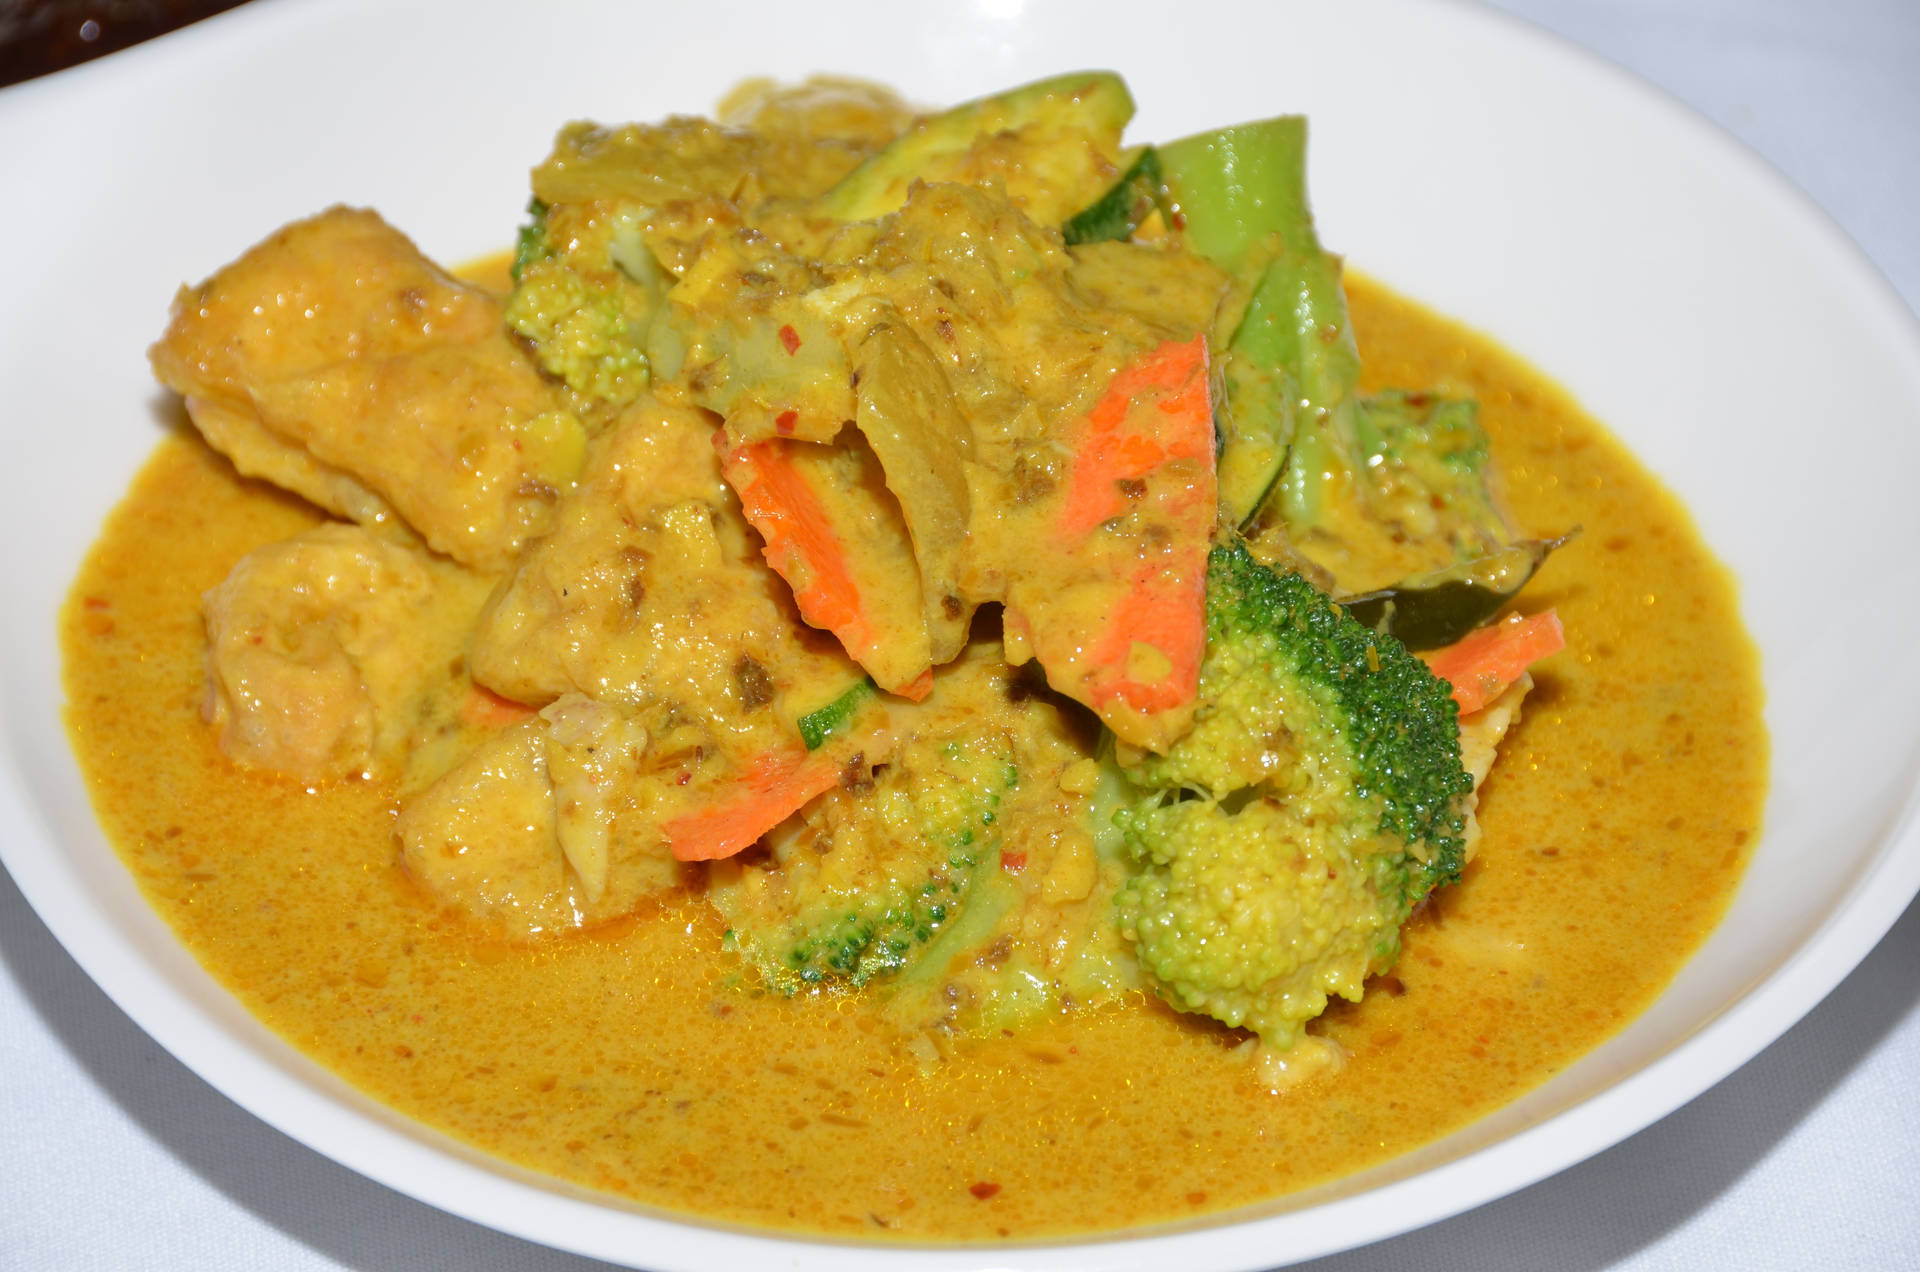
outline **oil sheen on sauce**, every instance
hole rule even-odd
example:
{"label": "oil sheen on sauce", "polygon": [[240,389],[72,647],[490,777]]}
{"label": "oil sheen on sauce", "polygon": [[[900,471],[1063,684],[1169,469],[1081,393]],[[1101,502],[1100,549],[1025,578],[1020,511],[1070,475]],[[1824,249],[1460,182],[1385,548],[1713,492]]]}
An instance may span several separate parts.
{"label": "oil sheen on sauce", "polygon": [[232,767],[203,723],[200,597],[248,550],[314,523],[311,508],[236,474],[183,426],[162,442],[89,556],[62,619],[70,729],[103,823],[152,903],[214,976],[292,1045],[399,1112],[510,1162],[644,1206],[724,1221],[853,1237],[988,1240],[1109,1230],[1243,1207],[1354,1172],[1428,1142],[1514,1099],[1617,1031],[1656,996],[1723,913],[1757,833],[1766,762],[1757,658],[1738,620],[1733,589],[1675,502],[1558,389],[1484,341],[1358,278],[1349,290],[1369,387],[1418,386],[1479,398],[1517,520],[1531,534],[1585,527],[1525,593],[1525,609],[1559,608],[1570,647],[1546,665],[1481,800],[1484,837],[1467,877],[1413,920],[1399,965],[1356,1007],[1338,1004],[1318,1027],[1351,1053],[1344,1071],[1280,1095],[1256,1086],[1231,1034],[1147,1000],[1069,1015],[1028,1033],[953,1046],[934,1064],[846,997],[789,1000],[741,988],[711,911],[696,897],[657,907],[587,935],[529,947],[488,942],[434,912],[397,866],[389,789],[356,781],[317,791]]}

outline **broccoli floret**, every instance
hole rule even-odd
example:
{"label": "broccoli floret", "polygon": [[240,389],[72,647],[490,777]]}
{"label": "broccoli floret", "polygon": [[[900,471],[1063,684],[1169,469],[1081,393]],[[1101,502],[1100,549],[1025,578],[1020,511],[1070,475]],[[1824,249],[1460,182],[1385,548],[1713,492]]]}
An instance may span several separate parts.
{"label": "broccoli floret", "polygon": [[1010,784],[1004,804],[1010,829],[995,855],[978,861],[963,913],[945,926],[892,983],[884,1013],[903,1027],[979,1035],[1024,1028],[1044,1017],[1107,1001],[1146,987],[1112,916],[1112,897],[1130,872],[1127,849],[1114,816],[1132,791],[1113,763],[1081,757],[1068,775],[1051,773],[1043,761],[1023,789]]}
{"label": "broccoli floret", "polygon": [[1253,1030],[1274,1046],[1288,1046],[1333,993],[1357,1001],[1365,978],[1392,965],[1410,908],[1434,887],[1457,878],[1462,864],[1463,799],[1472,787],[1460,758],[1456,709],[1447,687],[1396,641],[1361,626],[1302,578],[1262,567],[1238,541],[1211,552],[1208,582],[1208,638],[1195,728],[1165,754],[1130,763],[1127,776],[1145,791],[1118,819],[1140,869],[1118,894],[1118,916],[1145,969],[1174,1005]]}
{"label": "broccoli floret", "polygon": [[547,220],[549,212],[548,206],[536,197],[530,199],[527,208],[529,219],[517,232],[515,254],[510,272],[512,280],[517,284],[528,267],[552,254],[547,231]]}
{"label": "broccoli floret", "polygon": [[903,967],[963,909],[982,863],[998,863],[997,811],[1002,795],[1018,781],[1010,750],[1003,743],[968,746],[946,741],[938,757],[905,752],[862,790],[833,792],[812,809],[804,822],[775,837],[773,870],[731,862],[715,866],[709,896],[729,926],[727,944],[754,966],[768,985],[786,994],[833,984],[860,986]]}
{"label": "broccoli floret", "polygon": [[579,394],[619,407],[635,399],[650,380],[646,344],[655,316],[662,307],[666,281],[643,239],[643,208],[614,201],[549,207],[536,199],[530,205],[531,220],[520,232],[514,267],[515,288],[504,311],[508,324],[531,342],[540,365]]}
{"label": "broccoli floret", "polygon": [[[1144,987],[1112,918],[1112,897],[1129,870],[1114,813],[1131,792],[1118,771],[1087,756],[1088,722],[1033,675],[1008,669],[998,647],[983,641],[944,669],[925,703],[884,705],[894,746],[870,777],[829,792],[769,838],[771,861],[721,862],[711,867],[709,896],[728,926],[727,947],[739,953],[760,983],[785,994],[865,986],[883,995],[884,1014],[902,1029],[960,1033],[992,1032]],[[856,719],[877,694],[864,683],[834,701],[852,700]],[[818,722],[832,712],[831,705],[807,716]]]}

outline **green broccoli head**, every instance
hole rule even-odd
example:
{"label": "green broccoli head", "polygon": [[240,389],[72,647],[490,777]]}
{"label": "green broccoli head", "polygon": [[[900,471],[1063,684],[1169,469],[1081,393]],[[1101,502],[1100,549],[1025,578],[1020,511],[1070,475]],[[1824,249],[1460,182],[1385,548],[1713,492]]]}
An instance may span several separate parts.
{"label": "green broccoli head", "polygon": [[1366,977],[1390,967],[1398,952],[1398,932],[1407,912],[1403,889],[1391,864],[1395,845],[1385,837],[1316,825],[1281,798],[1263,797],[1239,806],[1203,799],[1147,803],[1122,816],[1127,845],[1145,865],[1118,895],[1119,924],[1163,995],[1179,1008],[1252,1030],[1276,1046],[1290,1045],[1304,1024],[1324,1011],[1329,993],[1358,1001]]}
{"label": "green broccoli head", "polygon": [[535,196],[530,199],[526,209],[529,219],[517,232],[514,258],[510,271],[512,280],[517,284],[526,268],[552,255],[547,225],[549,207]]}
{"label": "green broccoli head", "polygon": [[530,205],[531,220],[520,232],[513,270],[515,287],[505,309],[507,324],[531,342],[540,365],[580,394],[618,408],[636,398],[648,385],[647,336],[662,305],[666,282],[643,238],[643,208],[616,200],[548,206],[535,199]]}
{"label": "green broccoli head", "polygon": [[1237,541],[1210,554],[1208,586],[1208,644],[1201,675],[1201,707],[1193,730],[1167,753],[1130,764],[1127,776],[1145,792],[1119,818],[1140,869],[1118,895],[1118,915],[1143,965],[1171,1001],[1287,1045],[1331,993],[1357,1000],[1366,976],[1390,966],[1398,951],[1398,932],[1414,904],[1435,886],[1457,878],[1462,864],[1463,799],[1472,784],[1460,761],[1456,709],[1448,688],[1397,642],[1361,626],[1299,576],[1268,570]]}
{"label": "green broccoli head", "polygon": [[786,994],[840,983],[856,987],[904,967],[962,910],[982,863],[997,864],[996,809],[1015,779],[1011,752],[1005,746],[944,744],[951,752],[917,754],[911,744],[864,789],[834,791],[810,807],[805,817],[774,836],[772,869],[731,861],[714,866],[708,895],[728,925],[727,943],[754,966],[768,985]]}

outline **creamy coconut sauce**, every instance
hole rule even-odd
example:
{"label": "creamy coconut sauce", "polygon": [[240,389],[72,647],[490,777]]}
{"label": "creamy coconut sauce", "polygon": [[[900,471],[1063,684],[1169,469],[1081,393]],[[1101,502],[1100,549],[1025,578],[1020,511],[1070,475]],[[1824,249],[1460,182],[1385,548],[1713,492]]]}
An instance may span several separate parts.
{"label": "creamy coconut sauce", "polygon": [[1369,388],[1408,384],[1478,398],[1517,522],[1538,532],[1585,527],[1528,588],[1526,608],[1557,607],[1569,648],[1546,664],[1479,803],[1484,835],[1463,883],[1442,892],[1408,927],[1400,964],[1357,1005],[1338,1004],[1313,1028],[1348,1050],[1345,1069],[1279,1095],[1260,1088],[1233,1032],[1144,998],[1064,1015],[1018,1035],[948,1043],[943,1056],[882,1023],[854,996],[789,999],[748,989],[708,904],[684,893],[586,933],[529,945],[496,941],[439,912],[397,864],[394,789],[374,780],[309,789],[231,764],[203,719],[205,636],[199,600],[248,551],[317,523],[312,507],[236,474],[183,425],[159,445],[87,560],[62,619],[70,729],[103,823],[151,901],[202,963],[271,1029],[372,1097],[465,1144],[622,1201],[723,1221],[849,1236],[961,1241],[1107,1231],[1243,1207],[1355,1172],[1446,1134],[1538,1085],[1623,1026],[1656,996],[1724,912],[1758,830],[1767,753],[1756,655],[1739,623],[1732,586],[1672,499],[1559,390],[1487,342],[1357,278],[1349,291]]}

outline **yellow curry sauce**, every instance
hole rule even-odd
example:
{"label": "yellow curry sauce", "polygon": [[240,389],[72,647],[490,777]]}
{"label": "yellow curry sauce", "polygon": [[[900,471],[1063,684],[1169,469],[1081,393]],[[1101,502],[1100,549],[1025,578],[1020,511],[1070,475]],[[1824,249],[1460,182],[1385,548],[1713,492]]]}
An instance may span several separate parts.
{"label": "yellow curry sauce", "polygon": [[316,523],[313,509],[235,472],[185,428],[162,443],[87,561],[63,616],[70,728],[103,822],[153,903],[211,972],[288,1041],[374,1097],[451,1136],[519,1165],[646,1205],[723,1220],[840,1235],[972,1240],[1077,1233],[1194,1217],[1315,1185],[1400,1154],[1513,1100],[1613,1033],[1651,1002],[1723,912],[1758,828],[1766,758],[1755,655],[1739,624],[1732,588],[1673,500],[1561,392],[1484,341],[1360,279],[1348,281],[1368,387],[1415,384],[1479,399],[1517,522],[1538,534],[1584,526],[1526,593],[1525,609],[1559,608],[1569,649],[1546,663],[1479,803],[1484,835],[1463,884],[1443,891],[1408,927],[1400,963],[1357,1007],[1338,1003],[1315,1027],[1350,1053],[1345,1069],[1280,1095],[1259,1088],[1232,1032],[1147,999],[1069,1014],[1016,1036],[959,1042],[935,1063],[849,996],[789,999],[745,989],[710,906],[689,896],[584,934],[527,946],[492,941],[438,912],[397,866],[392,789],[354,780],[317,790],[232,765],[201,718],[205,640],[199,600],[245,552]]}

